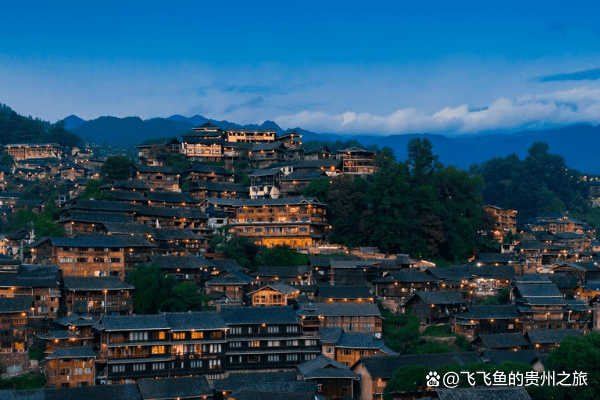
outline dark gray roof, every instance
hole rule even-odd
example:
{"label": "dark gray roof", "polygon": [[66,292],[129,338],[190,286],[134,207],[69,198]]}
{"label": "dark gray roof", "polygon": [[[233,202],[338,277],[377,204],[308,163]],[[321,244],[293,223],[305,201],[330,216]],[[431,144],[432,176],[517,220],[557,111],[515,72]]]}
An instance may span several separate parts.
{"label": "dark gray roof", "polygon": [[310,257],[309,260],[310,265],[313,267],[328,268],[330,265],[330,258],[328,257]]}
{"label": "dark gray roof", "polygon": [[[567,303],[565,299],[561,297],[526,297],[522,299],[526,303],[530,305],[566,305]],[[521,300],[517,301],[521,303]]]}
{"label": "dark gray roof", "polygon": [[45,389],[29,390],[21,390],[5,389],[0,391],[0,400],[46,400]]}
{"label": "dark gray roof", "polygon": [[397,353],[387,348],[383,340],[379,340],[374,338],[372,334],[362,333],[348,333],[344,332],[340,337],[337,343],[336,347],[342,348],[361,349],[380,349],[387,354],[393,355],[397,355]]}
{"label": "dark gray roof", "polygon": [[343,333],[342,327],[322,327],[319,331],[320,336],[322,344],[334,344],[338,342]]}
{"label": "dark gray roof", "polygon": [[44,340],[62,339],[66,339],[75,338],[78,336],[70,330],[66,329],[67,330],[52,330],[45,334],[38,334],[37,337]]}
{"label": "dark gray roof", "polygon": [[525,334],[528,338],[532,344],[554,344],[561,343],[563,339],[567,336],[583,336],[582,332],[577,330],[528,330]]}
{"label": "dark gray roof", "polygon": [[142,237],[138,236],[118,235],[119,236],[107,235],[83,235],[75,237],[49,237],[42,238],[32,243],[29,247],[35,247],[49,240],[52,246],[71,247],[110,247],[114,248],[137,247],[156,247],[156,245],[150,243]]}
{"label": "dark gray roof", "polygon": [[578,286],[579,281],[577,275],[570,275],[562,274],[556,273],[558,274],[549,274],[548,277],[559,289],[573,289]]}
{"label": "dark gray roof", "polygon": [[327,176],[324,172],[320,171],[303,171],[299,172],[293,172],[287,175],[283,176],[278,180],[282,181],[310,181],[323,178],[327,178]]}
{"label": "dark gray roof", "polygon": [[113,276],[108,276],[106,277],[64,277],[63,280],[65,285],[65,289],[76,291],[92,291],[113,290],[133,290],[134,287],[120,280],[119,277]]}
{"label": "dark gray roof", "polygon": [[183,240],[187,239],[196,240],[206,238],[199,235],[190,229],[155,229],[152,235],[155,240]]}
{"label": "dark gray roof", "polygon": [[300,313],[306,315],[342,316],[381,316],[381,313],[377,305],[369,303],[309,303],[307,304],[303,304]]}
{"label": "dark gray roof", "polygon": [[114,222],[121,223],[132,223],[131,218],[127,217],[124,212],[93,211],[81,210],[69,210],[60,216],[59,222],[65,222],[72,221],[94,223]]}
{"label": "dark gray roof", "polygon": [[418,297],[427,304],[439,305],[458,304],[465,304],[466,302],[460,292],[452,291],[437,291],[435,292],[416,292],[412,297]]}
{"label": "dark gray roof", "polygon": [[138,165],[136,165],[135,168],[138,172],[147,173],[158,173],[173,174],[177,174],[178,172],[176,168],[172,166],[165,166],[167,165],[160,166]]}
{"label": "dark gray roof", "polygon": [[96,358],[97,354],[91,346],[78,346],[74,347],[57,347],[54,352],[46,357],[49,359],[55,359],[78,358]]}
{"label": "dark gray roof", "polygon": [[325,205],[322,203],[315,198],[311,197],[279,198],[275,199],[271,198],[259,199],[242,199],[220,198],[209,197],[204,201],[217,205],[221,205],[237,207],[248,206],[265,206],[306,205],[310,204]]}
{"label": "dark gray roof", "polygon": [[64,317],[55,319],[53,323],[64,326],[91,326],[96,325],[99,321],[98,319],[94,319],[90,317],[86,317],[79,314],[74,313]]}
{"label": "dark gray roof", "polygon": [[122,223],[118,222],[101,222],[104,226],[109,234],[122,235],[130,235],[134,234],[139,235],[150,235],[154,233],[155,229],[147,225],[143,224],[139,224],[131,222]]}
{"label": "dark gray roof", "polygon": [[256,281],[252,278],[239,271],[232,270],[211,280],[205,283],[207,286],[222,285],[247,285]]}
{"label": "dark gray roof", "polygon": [[509,265],[491,266],[480,266],[470,265],[467,269],[468,273],[476,277],[483,277],[496,279],[503,280],[510,280],[514,278],[515,272],[514,267]]}
{"label": "dark gray roof", "polygon": [[195,181],[185,190],[188,191],[193,192],[197,190],[204,190],[218,192],[227,192],[244,193],[248,193],[249,189],[245,186],[241,184],[229,182],[223,182],[201,181]]}
{"label": "dark gray roof", "polygon": [[486,363],[493,365],[497,365],[503,362],[517,362],[530,363],[534,361],[540,354],[537,350],[521,350],[517,351],[509,350],[485,350],[480,356],[481,360]]}
{"label": "dark gray roof", "polygon": [[319,297],[323,299],[372,299],[373,295],[371,292],[371,286],[338,286],[324,285],[318,287]]}
{"label": "dark gray roof", "polygon": [[198,377],[190,377],[163,379],[145,379],[136,381],[143,399],[146,400],[153,399],[157,400],[166,399],[177,399],[198,398],[202,396],[213,396],[212,390],[205,376]]}
{"label": "dark gray roof", "polygon": [[137,315],[115,316],[103,316],[99,325],[98,324],[98,329],[103,329],[107,331],[148,330],[157,330],[170,328],[169,324],[164,314],[158,315]]}
{"label": "dark gray roof", "polygon": [[166,320],[170,327],[174,331],[197,330],[218,330],[227,328],[220,313],[218,312],[207,311],[205,312],[179,312],[165,313]]}
{"label": "dark gray roof", "polygon": [[531,398],[524,387],[501,387],[493,388],[485,387],[481,388],[473,388],[461,389],[457,388],[453,389],[449,389],[435,388],[440,400],[531,400]]}
{"label": "dark gray roof", "polygon": [[218,271],[232,271],[232,270],[244,272],[245,271],[249,271],[248,269],[238,264],[237,261],[230,259],[218,260],[214,259],[216,260],[211,260],[215,267]]}
{"label": "dark gray roof", "polygon": [[437,267],[427,268],[426,272],[441,280],[460,283],[460,281],[465,279],[469,279],[471,275],[467,270],[467,266],[453,266],[449,267]]}
{"label": "dark gray roof", "polygon": [[105,184],[100,187],[100,189],[113,189],[111,188],[120,189],[126,189],[145,190],[149,191],[150,187],[145,183],[139,180],[115,180],[111,183]]}
{"label": "dark gray roof", "polygon": [[166,145],[174,143],[180,144],[180,141],[175,137],[167,137],[169,138],[150,139],[145,141],[136,147],[138,148],[143,147]]}
{"label": "dark gray roof", "polygon": [[59,272],[58,266],[21,265],[18,268],[16,273],[12,272],[6,273],[0,273],[0,287],[54,287],[58,286]]}
{"label": "dark gray roof", "polygon": [[393,373],[402,366],[411,365],[420,365],[434,370],[444,366],[454,364],[465,365],[472,362],[480,362],[479,358],[475,352],[469,352],[465,353],[450,353],[410,355],[384,356],[377,356],[361,357],[360,361],[369,373],[372,378],[390,379]]}
{"label": "dark gray roof", "polygon": [[177,192],[163,192],[152,191],[144,193],[148,200],[152,202],[178,203],[192,204],[200,202],[189,194]]}
{"label": "dark gray roof", "polygon": [[29,312],[33,304],[33,298],[28,296],[24,296],[22,297],[14,297],[12,298],[0,297],[0,313],[8,313],[25,312]]}
{"label": "dark gray roof", "polygon": [[466,311],[459,314],[455,314],[456,318],[471,320],[470,319],[476,320],[495,319],[510,319],[519,318],[519,314],[513,305],[504,305],[502,306],[468,306]]}
{"label": "dark gray roof", "polygon": [[486,347],[490,349],[503,349],[516,348],[530,345],[529,340],[520,333],[500,333],[498,334],[481,334],[473,341],[476,342],[481,341],[484,345]]}
{"label": "dark gray roof", "polygon": [[257,271],[252,274],[252,276],[263,277],[294,278],[302,274],[310,273],[308,266],[304,265],[299,266],[259,266]]}
{"label": "dark gray roof", "polygon": [[227,378],[214,380],[213,385],[214,389],[218,391],[233,391],[238,390],[243,387],[250,385],[262,383],[296,383],[297,379],[297,371],[291,371],[265,372],[260,373],[252,372],[241,372],[231,371]]}
{"label": "dark gray roof", "polygon": [[202,164],[192,164],[189,168],[184,171],[184,174],[192,172],[203,173],[208,174],[213,173],[216,175],[234,176],[232,175],[234,174],[224,168],[219,166],[215,166]]}
{"label": "dark gray roof", "polygon": [[311,360],[298,365],[297,368],[299,372],[304,380],[333,378],[334,379],[352,379],[357,380],[358,376],[346,365],[331,359],[321,354],[317,357]]}
{"label": "dark gray roof", "polygon": [[563,296],[557,287],[554,283],[546,284],[528,284],[520,283],[516,285],[516,289],[521,296],[530,298],[535,297],[558,297],[562,298]]}
{"label": "dark gray roof", "polygon": [[385,277],[374,280],[374,282],[387,282],[410,283],[419,283],[434,282],[438,280],[431,275],[423,271],[392,271]]}
{"label": "dark gray roof", "polygon": [[273,282],[269,284],[259,288],[253,291],[248,293],[248,295],[250,295],[259,291],[269,288],[276,291],[286,294],[290,294],[297,293],[300,291],[298,287],[289,285],[283,282]]}
{"label": "dark gray roof", "polygon": [[503,264],[512,263],[516,261],[516,256],[512,253],[478,253],[475,262],[479,262],[485,264],[496,264],[494,263]]}
{"label": "dark gray roof", "polygon": [[137,384],[126,384],[122,385],[105,385],[76,387],[63,389],[44,389],[46,400],[71,400],[94,399],[127,400],[142,400]]}
{"label": "dark gray roof", "polygon": [[221,312],[223,319],[227,325],[252,324],[284,324],[297,323],[298,321],[296,314],[292,307],[222,307]]}
{"label": "dark gray roof", "polygon": [[214,264],[203,257],[199,255],[190,255],[186,256],[150,256],[150,262],[156,264],[162,269],[168,270],[185,269],[194,269],[198,270],[202,268],[213,268]]}

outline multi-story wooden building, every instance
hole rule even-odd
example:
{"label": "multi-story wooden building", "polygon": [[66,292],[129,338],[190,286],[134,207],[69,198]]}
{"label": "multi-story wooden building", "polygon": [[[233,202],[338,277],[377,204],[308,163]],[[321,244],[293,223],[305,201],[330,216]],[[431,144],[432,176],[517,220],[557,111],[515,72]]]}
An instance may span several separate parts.
{"label": "multi-story wooden building", "polygon": [[36,159],[53,158],[61,158],[63,155],[63,149],[58,143],[50,143],[48,144],[6,144],[4,147],[4,151],[10,155],[16,160]]}
{"label": "multi-story wooden building", "polygon": [[296,299],[300,291],[296,288],[282,282],[278,282],[274,283],[271,283],[252,292],[248,293],[252,300],[252,306],[288,306],[288,300]]}
{"label": "multi-story wooden building", "polygon": [[120,236],[100,235],[98,236],[60,237],[43,238],[30,245],[34,261],[39,264],[51,264],[58,265],[64,276],[88,276],[92,277],[111,276],[118,276],[121,280],[125,280],[125,271],[133,268],[138,264],[148,260],[152,250],[156,245],[150,243],[142,237],[134,236]]}
{"label": "multi-story wooden building", "polygon": [[303,362],[311,360],[320,354],[320,349],[318,345],[318,336],[307,335],[303,332],[301,323],[292,307],[223,307],[221,313],[228,328],[228,340],[226,353],[227,359],[227,369],[270,369],[291,368]]}
{"label": "multi-story wooden building", "polygon": [[28,342],[30,330],[28,325],[29,317],[33,303],[32,297],[24,297],[0,298],[0,353],[24,352],[28,350]]}
{"label": "multi-story wooden building", "polygon": [[232,128],[225,131],[224,139],[230,143],[242,142],[240,143],[260,143],[271,142],[275,141],[277,135],[275,130],[269,129],[260,129]]}
{"label": "multi-story wooden building", "polygon": [[156,166],[162,166],[168,157],[172,155],[181,153],[181,142],[176,138],[163,138],[161,139],[154,139],[148,140],[137,146],[139,163],[143,165]]}
{"label": "multi-story wooden building", "polygon": [[326,205],[314,198],[286,198],[282,199],[257,199],[241,200],[238,204],[233,222],[233,228],[236,235],[247,237],[257,244],[269,247],[279,245],[287,245],[293,248],[307,248],[319,243],[324,239],[329,227],[326,216]]}
{"label": "multi-story wooden building", "polygon": [[354,147],[343,150],[339,150],[336,155],[336,158],[344,160],[343,161],[342,173],[350,175],[357,175],[362,176],[371,175],[378,170],[375,165],[375,159],[379,153],[361,149]]}
{"label": "multi-story wooden building", "polygon": [[156,191],[179,192],[180,190],[180,173],[173,166],[150,166],[140,165],[136,167],[134,178],[148,185],[151,189]]}
{"label": "multi-story wooden building", "polygon": [[58,266],[19,265],[18,269],[12,270],[5,270],[0,273],[0,297],[6,297],[10,298],[25,297],[33,299],[33,303],[31,307],[30,318],[36,319],[41,318],[56,318],[58,315],[59,302],[61,297],[60,286],[61,275]]}
{"label": "multi-story wooden building", "polygon": [[345,332],[364,333],[369,333],[374,334],[382,332],[382,323],[383,319],[380,311],[377,305],[369,303],[309,303],[303,304],[299,313],[302,317],[303,321],[303,330],[306,332],[318,332],[318,329],[326,327],[333,328],[342,328]]}
{"label": "multi-story wooden building", "polygon": [[493,238],[499,242],[502,243],[505,237],[509,233],[516,234],[516,220],[517,210],[503,209],[492,205],[488,205],[483,207],[484,212],[486,213],[491,223],[493,224],[492,231]]}
{"label": "multi-story wooden building", "polygon": [[66,304],[70,313],[77,313],[87,317],[98,317],[102,315],[106,315],[115,316],[133,314],[133,300],[131,296],[134,287],[125,283],[115,276],[107,276],[105,277],[64,277],[64,288],[66,295]]}
{"label": "multi-story wooden building", "polygon": [[103,317],[101,322],[97,327],[100,332],[101,349],[97,366],[99,371],[98,378],[108,383],[123,383],[128,380],[135,380],[145,378],[158,378],[197,375],[218,375],[224,370],[226,341],[225,335],[227,328],[218,312],[188,312],[186,313],[169,313],[157,315],[108,317]]}
{"label": "multi-story wooden building", "polygon": [[47,386],[53,388],[60,388],[87,386],[95,386],[95,361],[97,354],[90,345],[84,347],[72,347],[56,348],[55,351],[47,356],[46,372]]}

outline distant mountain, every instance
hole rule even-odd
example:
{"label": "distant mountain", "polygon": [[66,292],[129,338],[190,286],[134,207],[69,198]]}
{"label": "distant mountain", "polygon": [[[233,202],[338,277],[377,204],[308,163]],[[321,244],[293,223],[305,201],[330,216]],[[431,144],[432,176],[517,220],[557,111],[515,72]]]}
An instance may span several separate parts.
{"label": "distant mountain", "polygon": [[434,152],[439,155],[441,162],[447,165],[454,165],[462,169],[467,169],[473,164],[477,164],[495,157],[502,157],[515,153],[521,158],[525,157],[531,144],[537,141],[543,141],[549,144],[551,152],[565,157],[567,164],[571,167],[587,173],[600,174],[600,161],[596,149],[600,148],[600,126],[576,125],[560,128],[535,131],[524,131],[511,134],[488,134],[447,136],[427,133],[383,136],[371,135],[353,135],[322,133],[316,133],[299,128],[283,130],[274,121],[267,121],[260,125],[242,125],[227,121],[212,120],[199,115],[188,117],[174,115],[167,118],[156,118],[144,121],[137,117],[120,118],[104,117],[89,121],[85,121],[75,116],[65,117],[66,127],[84,138],[100,144],[105,143],[120,148],[132,147],[150,139],[173,136],[177,137],[189,131],[195,126],[210,122],[224,129],[245,127],[275,129],[279,134],[293,130],[302,134],[304,143],[312,140],[331,141],[355,139],[365,145],[389,146],[394,150],[399,160],[406,160],[406,149],[408,141],[416,137],[424,137],[430,140],[434,147]]}
{"label": "distant mountain", "polygon": [[70,130],[68,131],[73,131],[78,127],[84,123],[86,122],[86,121],[74,115],[71,115],[61,120],[65,122],[65,129]]}

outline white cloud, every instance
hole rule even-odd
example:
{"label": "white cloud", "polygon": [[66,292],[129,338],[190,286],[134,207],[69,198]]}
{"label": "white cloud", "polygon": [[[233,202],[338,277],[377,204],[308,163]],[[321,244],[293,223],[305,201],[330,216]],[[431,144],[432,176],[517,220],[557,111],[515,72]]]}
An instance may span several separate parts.
{"label": "white cloud", "polygon": [[433,113],[426,113],[413,108],[400,109],[389,115],[376,115],[368,113],[357,114],[351,111],[339,114],[331,114],[305,111],[295,114],[278,116],[274,121],[284,128],[300,127],[319,132],[344,133],[372,133],[385,135],[392,134],[421,133],[475,133],[485,131],[512,131],[524,128],[533,128],[581,123],[600,124],[600,89],[591,89],[586,86],[568,90],[552,92],[547,94],[521,97],[515,100],[500,98],[483,110],[471,111],[466,103],[455,108],[447,107]]}

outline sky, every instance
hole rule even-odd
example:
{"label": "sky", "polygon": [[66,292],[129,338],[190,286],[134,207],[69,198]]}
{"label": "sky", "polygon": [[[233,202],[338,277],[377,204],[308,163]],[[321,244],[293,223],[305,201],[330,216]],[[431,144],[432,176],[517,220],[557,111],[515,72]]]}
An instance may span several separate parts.
{"label": "sky", "polygon": [[0,2],[0,101],[20,114],[54,122],[73,114],[87,120],[104,116],[154,118],[177,114],[189,117],[196,115],[244,124],[274,121],[284,128],[300,127],[316,132],[370,134],[440,133],[453,135],[533,129],[581,123],[600,124],[600,2],[508,1],[339,2],[335,1],[126,1],[4,0]]}

